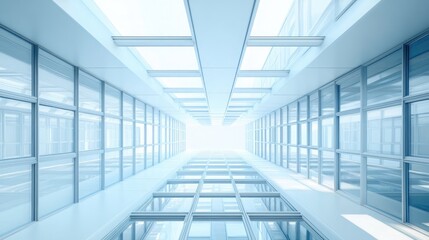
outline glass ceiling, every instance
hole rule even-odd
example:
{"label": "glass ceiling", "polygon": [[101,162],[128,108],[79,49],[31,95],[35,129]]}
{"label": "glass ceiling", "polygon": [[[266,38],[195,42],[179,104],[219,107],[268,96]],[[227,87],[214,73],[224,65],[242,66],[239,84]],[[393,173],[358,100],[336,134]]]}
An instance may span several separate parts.
{"label": "glass ceiling", "polygon": [[93,0],[116,29],[120,35],[127,36],[191,36],[191,32],[187,15],[183,0],[99,0]]}
{"label": "glass ceiling", "polygon": [[284,23],[292,5],[295,0],[266,0],[264,1],[259,1],[258,7],[256,15],[251,32],[251,36],[277,36],[279,33]]}

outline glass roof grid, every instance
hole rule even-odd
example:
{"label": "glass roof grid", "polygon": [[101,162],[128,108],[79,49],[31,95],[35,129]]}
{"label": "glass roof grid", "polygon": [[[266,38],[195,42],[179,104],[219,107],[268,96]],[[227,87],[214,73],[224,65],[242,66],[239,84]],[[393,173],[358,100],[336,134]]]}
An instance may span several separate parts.
{"label": "glass roof grid", "polygon": [[120,1],[112,0],[93,0],[93,1],[119,33],[124,36],[191,36],[191,31],[184,1],[180,0],[159,0],[155,1],[151,0],[124,0]]}
{"label": "glass roof grid", "polygon": [[231,97],[232,99],[235,98],[262,98],[267,94],[265,93],[232,93]]}
{"label": "glass roof grid", "polygon": [[284,0],[272,0],[268,1],[259,1],[258,7],[251,31],[251,36],[277,36],[282,28],[292,6],[294,2],[293,0],[286,1]]}
{"label": "glass roof grid", "polygon": [[206,97],[204,93],[170,93],[170,97],[171,96],[174,98],[180,98],[178,99],[183,98],[204,98]]}

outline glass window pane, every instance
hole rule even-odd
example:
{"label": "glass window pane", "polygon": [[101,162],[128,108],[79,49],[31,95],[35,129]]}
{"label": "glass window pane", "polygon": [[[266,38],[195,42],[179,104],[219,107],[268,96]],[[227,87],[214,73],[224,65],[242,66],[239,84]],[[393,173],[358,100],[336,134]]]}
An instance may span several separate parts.
{"label": "glass window pane", "polygon": [[275,192],[275,190],[269,185],[265,183],[236,183],[237,190],[242,193],[253,192]]}
{"label": "glass window pane", "polygon": [[123,121],[123,147],[129,147],[133,146],[133,135],[134,131],[133,122],[129,121]]}
{"label": "glass window pane", "polygon": [[28,95],[32,95],[32,85],[31,68],[32,48],[30,44],[9,33],[2,29],[0,29],[0,55],[1,53],[0,62],[0,89],[3,90]]}
{"label": "glass window pane", "polygon": [[50,213],[73,203],[74,195],[74,191],[73,182],[74,178],[73,159],[59,159],[61,160],[49,161],[39,161],[39,173],[38,177],[39,181],[39,216],[45,216]]}
{"label": "glass window pane", "polygon": [[153,143],[153,125],[151,124],[147,124],[146,127],[146,144],[148,145],[152,145]]}
{"label": "glass window pane", "polygon": [[411,104],[411,147],[410,151],[412,156],[416,156],[429,157],[429,101],[424,101],[416,102]]}
{"label": "glass window pane", "polygon": [[402,125],[402,107],[400,106],[393,107],[370,111],[367,114],[367,151],[369,152],[386,154],[395,155],[401,155]]}
{"label": "glass window pane", "polygon": [[339,125],[340,134],[339,139],[340,149],[344,150],[359,151],[360,149],[360,114],[352,114],[354,115],[350,115],[340,116],[339,121]]}
{"label": "glass window pane", "polygon": [[136,127],[135,131],[136,137],[135,135],[136,142],[136,146],[143,146],[145,143],[145,124],[143,123],[136,123]]}
{"label": "glass window pane", "polygon": [[429,165],[410,164],[409,179],[409,204],[410,222],[423,229],[429,232],[429,201],[426,200],[429,199]]}
{"label": "glass window pane", "polygon": [[374,158],[367,158],[367,204],[381,210],[398,218],[401,218],[402,200],[402,195],[401,191],[402,187],[402,165],[400,161]]}
{"label": "glass window pane", "polygon": [[72,152],[74,149],[74,114],[72,111],[68,111],[51,107],[39,106],[39,154],[42,155],[64,153]]}
{"label": "glass window pane", "polygon": [[[147,221],[145,222],[136,222],[136,231],[138,231],[137,236],[145,236],[140,238],[135,239],[154,240],[177,240],[180,235],[182,231],[183,225],[183,221],[159,221],[153,222]],[[145,226],[141,226],[142,223]]]}
{"label": "glass window pane", "polygon": [[333,189],[334,187],[334,175],[335,163],[334,152],[324,151],[322,153],[321,160],[321,164],[322,184],[329,187]]}
{"label": "glass window pane", "polygon": [[79,73],[79,107],[81,108],[90,110],[95,111],[101,111],[101,83],[100,81],[85,73],[81,71]]}
{"label": "glass window pane", "polygon": [[334,86],[331,86],[321,90],[321,114],[323,115],[327,115],[334,114],[335,109]]}
{"label": "glass window pane", "polygon": [[134,99],[130,96],[126,94],[123,94],[123,116],[124,118],[133,119],[134,117]]}
{"label": "glass window pane", "polygon": [[133,149],[126,149],[124,150],[123,151],[123,177],[125,178],[131,176],[133,173],[133,162],[134,156]]}
{"label": "glass window pane", "polygon": [[299,101],[299,119],[300,121],[308,119],[307,118],[307,100],[306,98],[304,99]]}
{"label": "glass window pane", "polygon": [[427,93],[429,90],[429,69],[428,65],[429,61],[429,35],[420,40],[410,46],[409,61],[409,94],[414,95],[423,93]]}
{"label": "glass window pane", "polygon": [[119,181],[120,179],[120,152],[118,151],[114,151],[112,152],[106,152],[105,155],[105,186],[108,186]]}
{"label": "glass window pane", "polygon": [[297,129],[297,125],[296,124],[292,124],[291,126],[290,124],[290,144],[297,145],[298,141],[297,137],[298,137]]}
{"label": "glass window pane", "polygon": [[105,112],[106,114],[110,114],[116,116],[121,116],[121,95],[120,91],[108,85],[105,85]]}
{"label": "glass window pane", "polygon": [[349,193],[356,197],[360,197],[360,175],[361,157],[358,155],[344,154],[340,154],[340,184],[339,188],[345,192]]}
{"label": "glass window pane", "polygon": [[146,122],[149,123],[153,123],[153,107],[146,105]]}
{"label": "glass window pane", "polygon": [[288,107],[288,117],[289,115],[288,121],[289,123],[296,122],[297,120],[298,113],[297,110],[297,104],[296,102],[291,104]]}
{"label": "glass window pane", "polygon": [[333,149],[334,139],[334,123],[333,118],[329,118],[327,119],[323,119],[322,122],[321,136],[322,140],[322,147],[325,148]]}
{"label": "glass window pane", "polygon": [[48,100],[70,105],[74,105],[74,70],[73,66],[68,64],[46,52],[42,50],[39,50],[39,67],[38,71],[39,83],[39,97]]}
{"label": "glass window pane", "polygon": [[309,160],[309,173],[310,179],[312,179],[316,181],[318,180],[319,164],[319,154],[318,150],[310,149]]}
{"label": "glass window pane", "polygon": [[79,157],[79,197],[82,198],[100,190],[101,188],[101,159],[100,154],[81,154]]}
{"label": "glass window pane", "polygon": [[109,118],[105,118],[105,147],[108,148],[115,148],[120,147],[120,121],[119,119]]}
{"label": "glass window pane", "polygon": [[203,185],[202,192],[216,193],[217,192],[234,192],[234,190],[231,183],[206,183],[204,184]]}
{"label": "glass window pane", "polygon": [[0,166],[0,227],[0,236],[25,224],[31,222],[31,179],[32,173],[30,164],[26,165],[12,166]]}
{"label": "glass window pane", "polygon": [[19,101],[11,100],[3,98],[0,98],[0,160],[5,159],[23,157],[27,157],[32,155],[31,150],[32,139],[31,136],[32,129],[31,120],[31,104]]}
{"label": "glass window pane", "polygon": [[101,148],[101,118],[100,116],[81,113],[79,115],[79,151],[83,151],[99,149]]}
{"label": "glass window pane", "polygon": [[316,92],[310,96],[310,118],[314,118],[319,116],[319,102],[318,93]]}
{"label": "glass window pane", "polygon": [[195,211],[198,212],[238,212],[240,211],[238,207],[237,201],[235,197],[201,197],[198,199],[198,203]]}
{"label": "glass window pane", "polygon": [[303,175],[307,176],[308,165],[308,161],[307,156],[308,158],[308,152],[307,154],[308,149],[306,148],[299,148],[299,170]]}
{"label": "glass window pane", "polygon": [[288,150],[289,155],[288,156],[288,168],[289,168],[294,171],[297,171],[297,153],[298,155],[297,148],[295,147],[289,147]]}
{"label": "glass window pane", "polygon": [[350,76],[346,76],[347,80],[347,83],[341,84],[339,90],[340,88],[340,111],[345,111],[347,110],[360,108],[360,83],[361,77],[360,70],[353,72]]}
{"label": "glass window pane", "polygon": [[367,105],[371,105],[390,101],[398,99],[402,97],[402,52],[403,51],[399,50],[386,57],[372,64],[367,67]]}
{"label": "glass window pane", "polygon": [[196,192],[198,185],[198,183],[181,183],[179,184],[167,184],[160,189],[159,191],[162,192],[168,192],[172,193],[177,192],[187,192],[189,193]]}
{"label": "glass window pane", "polygon": [[143,170],[145,167],[145,147],[138,147],[135,149],[136,153],[135,160],[136,168],[136,172]]}
{"label": "glass window pane", "polygon": [[136,100],[136,107],[135,112],[136,110],[135,115],[136,115],[135,117],[137,121],[145,121],[145,104],[141,102]]}
{"label": "glass window pane", "polygon": [[299,137],[300,135],[300,140],[299,144],[302,145],[307,145],[308,143],[307,138],[308,140],[307,135],[307,123],[301,123],[300,125],[299,123],[300,130]]}
{"label": "glass window pane", "polygon": [[316,120],[317,121],[312,121],[310,124],[311,129],[310,132],[311,142],[311,146],[313,146],[317,147],[318,145],[318,121]]}

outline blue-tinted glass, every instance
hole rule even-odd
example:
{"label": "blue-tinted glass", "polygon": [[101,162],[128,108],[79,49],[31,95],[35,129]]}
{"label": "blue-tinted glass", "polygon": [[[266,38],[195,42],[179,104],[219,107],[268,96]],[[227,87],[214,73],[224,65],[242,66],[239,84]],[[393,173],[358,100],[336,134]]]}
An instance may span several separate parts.
{"label": "blue-tinted glass", "polygon": [[297,110],[297,103],[295,102],[291,104],[288,107],[288,118],[289,116],[288,121],[289,123],[294,122],[298,121],[297,120],[298,113]]}
{"label": "blue-tinted glass", "polygon": [[308,162],[307,155],[308,157],[307,148],[299,148],[299,167],[300,171],[303,175],[307,176],[308,164]]}
{"label": "blue-tinted glass", "polygon": [[219,221],[193,221],[191,225],[187,239],[191,240],[214,239],[232,239],[239,240],[248,239],[247,234],[242,221],[233,221],[229,222]]}
{"label": "blue-tinted glass", "polygon": [[136,123],[135,136],[136,146],[140,146],[144,145],[145,141],[145,124],[143,123]]}
{"label": "blue-tinted glass", "polygon": [[360,107],[360,81],[361,77],[360,70],[358,70],[345,77],[346,79],[347,77],[347,82],[345,83],[340,84],[340,111],[344,111],[352,109],[356,109]]}
{"label": "blue-tinted glass", "polygon": [[312,179],[316,181],[318,180],[319,164],[319,155],[318,150],[311,149],[309,155],[309,175],[310,179]]}
{"label": "blue-tinted glass", "polygon": [[288,159],[289,168],[294,171],[297,171],[297,148],[295,147],[289,147],[288,152],[289,152]]}
{"label": "blue-tinted glass", "polygon": [[31,123],[31,104],[19,101],[11,100],[3,98],[0,98],[0,160],[3,159],[26,157],[31,156],[31,142],[32,144],[31,133],[32,128]]}
{"label": "blue-tinted glass", "polygon": [[278,197],[242,197],[241,200],[243,204],[244,209],[248,212],[289,212],[293,210],[280,198]]}
{"label": "blue-tinted glass", "polygon": [[300,122],[302,120],[306,120],[307,118],[307,100],[306,98],[304,99],[299,101],[299,118]]}
{"label": "blue-tinted glass", "polygon": [[101,111],[101,82],[98,80],[85,73],[80,71],[79,74],[79,108],[81,108],[94,111]]}
{"label": "blue-tinted glass", "polygon": [[398,99],[402,97],[402,52],[403,51],[399,50],[386,57],[372,64],[367,67],[367,105],[371,105],[390,101]]}
{"label": "blue-tinted glass", "polygon": [[191,208],[194,199],[192,198],[160,198],[156,197],[158,198],[152,198],[150,202],[149,202],[138,211],[153,212],[189,212]]}
{"label": "blue-tinted glass", "polygon": [[39,161],[39,172],[38,176],[39,184],[39,216],[45,216],[50,213],[68,205],[73,203],[74,196],[73,179],[74,181],[73,159],[59,159],[61,160],[47,161]]}
{"label": "blue-tinted glass", "polygon": [[145,147],[136,147],[136,157],[135,155],[136,172],[143,170],[145,167]]}
{"label": "blue-tinted glass", "polygon": [[134,157],[133,153],[133,149],[127,149],[123,150],[123,177],[125,178],[131,176],[133,173],[133,161]]}
{"label": "blue-tinted glass", "polygon": [[21,226],[31,221],[31,165],[10,166],[0,166],[0,231],[0,236]]}
{"label": "blue-tinted glass", "polygon": [[133,136],[134,131],[133,122],[129,121],[123,121],[123,147],[129,147],[133,146],[133,141],[134,137]]}
{"label": "blue-tinted glass", "polygon": [[115,148],[120,147],[120,121],[119,119],[109,118],[105,118],[105,147],[108,148]]}
{"label": "blue-tinted glass", "polygon": [[146,145],[146,168],[148,168],[154,165],[153,159],[154,161],[153,151],[153,147],[152,145],[148,145],[147,147]]}
{"label": "blue-tinted glass", "polygon": [[0,62],[0,89],[6,91],[28,95],[32,95],[31,61],[32,51],[31,44],[24,41],[9,33],[2,29],[0,29],[0,55],[1,53]]}
{"label": "blue-tinted glass", "polygon": [[409,179],[409,204],[410,222],[423,229],[429,232],[429,200],[429,165],[410,164]]}
{"label": "blue-tinted glass", "polygon": [[414,95],[423,93],[427,93],[429,90],[429,35],[420,40],[410,46],[409,61],[409,94]]}
{"label": "blue-tinted glass", "polygon": [[79,151],[84,151],[91,150],[100,149],[101,145],[101,116],[80,113],[79,116]]}
{"label": "blue-tinted glass", "polygon": [[296,124],[292,124],[291,126],[290,124],[290,144],[297,145],[298,141],[297,137],[298,137],[297,129],[297,125]]}
{"label": "blue-tinted glass", "polygon": [[87,196],[101,189],[101,161],[100,154],[81,154],[79,157],[79,194],[80,198]]}
{"label": "blue-tinted glass", "polygon": [[402,110],[401,106],[396,106],[377,110],[369,111],[367,114],[367,152],[380,153],[394,155],[401,155],[402,124]]}
{"label": "blue-tinted glass", "polygon": [[72,111],[68,111],[56,108],[41,106],[39,108],[39,154],[42,155],[64,153],[72,152],[74,147],[74,114]]}
{"label": "blue-tinted glass", "polygon": [[105,186],[108,186],[119,181],[120,179],[120,152],[118,151],[114,151],[112,152],[106,152],[105,155]]}
{"label": "blue-tinted glass", "polygon": [[411,104],[411,134],[410,138],[411,142],[411,146],[410,149],[411,155],[416,156],[429,157],[429,101],[422,101],[416,102]]}
{"label": "blue-tinted glass", "polygon": [[138,121],[145,121],[145,107],[144,103],[141,102],[136,100],[135,118]]}
{"label": "blue-tinted glass", "polygon": [[335,164],[334,153],[332,152],[325,151],[323,152],[322,153],[321,160],[321,164],[322,184],[331,188],[334,188],[334,174]]}
{"label": "blue-tinted glass", "polygon": [[128,95],[124,94],[123,95],[123,116],[124,118],[133,119],[134,117],[134,105],[133,101],[134,101],[132,97]]}
{"label": "blue-tinted glass", "polygon": [[339,125],[340,134],[339,139],[340,149],[344,150],[359,151],[360,149],[360,114],[352,114],[354,115],[350,115],[340,116],[339,121]]}
{"label": "blue-tinted glass", "polygon": [[331,86],[321,90],[321,107],[322,115],[327,115],[334,114],[335,110],[335,105],[334,90],[334,86]]}
{"label": "blue-tinted glass", "polygon": [[318,145],[318,121],[316,120],[317,121],[312,121],[310,124],[310,139],[311,137],[310,145],[313,146],[317,147]]}
{"label": "blue-tinted glass", "polygon": [[327,119],[323,119],[322,122],[321,136],[322,140],[322,147],[332,149],[334,146],[334,123],[333,118],[329,118]]}
{"label": "blue-tinted glass", "polygon": [[401,218],[402,208],[401,204],[402,200],[402,195],[401,191],[402,187],[402,175],[401,173],[402,169],[400,161],[374,158],[367,158],[367,204],[381,210],[398,218]]}
{"label": "blue-tinted glass", "polygon": [[300,141],[299,144],[302,145],[306,145],[308,144],[307,129],[307,123],[301,123],[300,125],[299,123],[300,130],[300,134],[299,132],[300,137]]}
{"label": "blue-tinted glass", "polygon": [[232,197],[213,197],[215,198],[207,197],[200,197],[195,211],[198,212],[240,212],[237,202],[236,198]]}
{"label": "blue-tinted glass", "polygon": [[316,92],[310,96],[310,118],[314,118],[319,116],[319,102],[318,93]]}
{"label": "blue-tinted glass", "polygon": [[121,95],[120,91],[108,85],[105,85],[105,113],[108,114],[116,116],[121,116]]}
{"label": "blue-tinted glass", "polygon": [[39,83],[39,96],[40,98],[69,105],[74,105],[74,70],[73,66],[68,64],[44,51],[40,50],[39,53],[39,67],[38,71]]}
{"label": "blue-tinted glass", "polygon": [[360,197],[360,175],[361,157],[358,155],[344,154],[340,154],[340,189],[356,197]]}

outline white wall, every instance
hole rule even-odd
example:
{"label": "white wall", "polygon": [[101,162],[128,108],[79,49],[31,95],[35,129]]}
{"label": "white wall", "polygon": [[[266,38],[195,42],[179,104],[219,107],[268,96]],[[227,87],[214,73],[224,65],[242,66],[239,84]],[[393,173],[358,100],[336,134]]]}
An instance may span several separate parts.
{"label": "white wall", "polygon": [[191,124],[187,124],[186,128],[186,132],[187,150],[220,150],[245,149],[245,126],[206,126]]}

